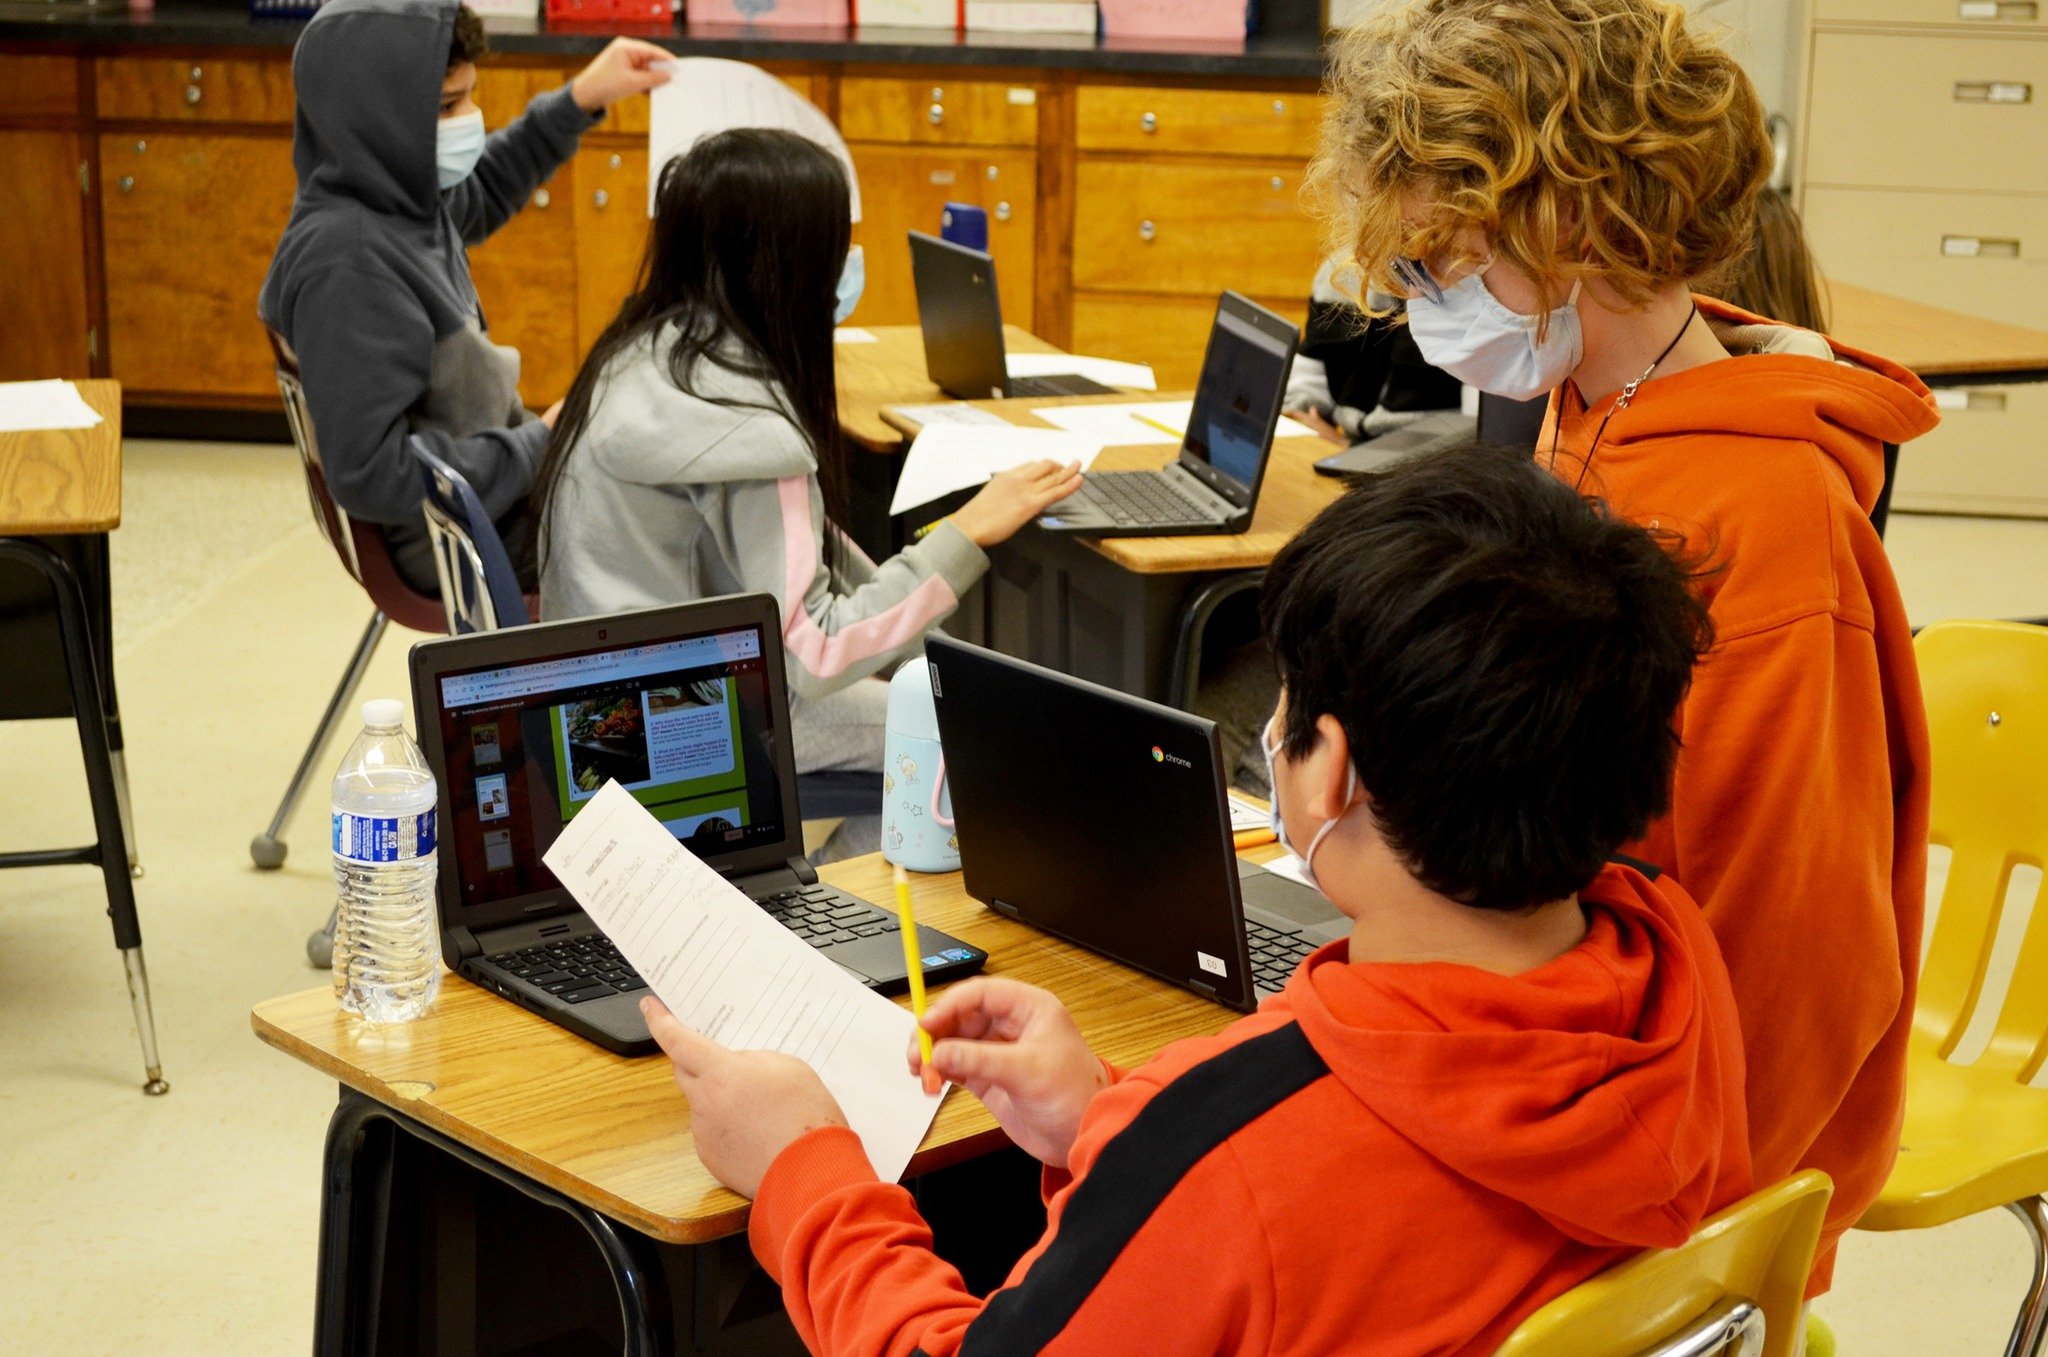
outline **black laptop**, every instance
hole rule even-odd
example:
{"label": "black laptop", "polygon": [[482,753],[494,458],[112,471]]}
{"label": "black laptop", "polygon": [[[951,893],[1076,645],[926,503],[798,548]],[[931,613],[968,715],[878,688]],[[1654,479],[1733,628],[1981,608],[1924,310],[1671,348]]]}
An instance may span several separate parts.
{"label": "black laptop", "polygon": [[968,894],[995,910],[1242,1011],[1279,989],[1310,950],[1349,934],[1351,923],[1317,891],[1239,859],[1234,851],[1216,728],[1210,721],[935,634],[926,645]]}
{"label": "black laptop", "polygon": [[[411,679],[421,745],[440,786],[439,914],[443,958],[459,974],[616,1053],[641,1054],[655,1049],[637,1007],[646,985],[545,866],[542,855],[577,811],[610,779],[616,779],[690,849],[794,931],[873,989],[895,993],[908,985],[896,915],[824,885],[804,858],[777,604],[758,594],[422,642],[411,650]],[[918,940],[928,982],[937,983],[980,970],[985,952],[921,926]]]}
{"label": "black laptop", "polygon": [[1234,292],[1225,292],[1219,301],[1183,442],[1175,462],[1159,470],[1089,472],[1078,491],[1051,507],[1037,522],[1046,530],[1102,537],[1241,533],[1250,526],[1269,457],[1299,336],[1294,323]]}
{"label": "black laptop", "polygon": [[913,276],[929,378],[951,397],[964,400],[1113,394],[1115,389],[1074,373],[1012,378],[1009,373],[993,256],[913,230],[908,235]]}
{"label": "black laptop", "polygon": [[1533,451],[1548,404],[1548,395],[1525,401],[1516,401],[1480,392],[1477,418],[1452,410],[1429,412],[1406,424],[1317,461],[1314,468],[1320,474],[1339,477],[1375,475],[1402,464],[1432,456],[1474,440],[1493,446]]}

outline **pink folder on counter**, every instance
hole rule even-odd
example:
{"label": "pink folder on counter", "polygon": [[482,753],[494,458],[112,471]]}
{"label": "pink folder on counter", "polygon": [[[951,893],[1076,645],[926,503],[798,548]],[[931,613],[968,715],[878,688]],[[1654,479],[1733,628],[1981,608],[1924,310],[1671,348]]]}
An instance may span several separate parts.
{"label": "pink folder on counter", "polygon": [[687,0],[686,17],[691,22],[744,23],[762,27],[846,27],[849,23],[849,0]]}
{"label": "pink folder on counter", "polygon": [[1247,0],[1100,0],[1104,38],[1121,38],[1220,40],[1242,42],[1246,35]]}

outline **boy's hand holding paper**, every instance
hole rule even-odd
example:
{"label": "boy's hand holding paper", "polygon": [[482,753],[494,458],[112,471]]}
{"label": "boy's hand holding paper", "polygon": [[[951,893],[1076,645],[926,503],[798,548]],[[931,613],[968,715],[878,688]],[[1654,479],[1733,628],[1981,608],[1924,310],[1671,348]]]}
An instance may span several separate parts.
{"label": "boy's hand holding paper", "polygon": [[[656,1030],[677,1067],[678,1082],[692,1097],[696,1134],[706,1167],[733,1189],[750,1195],[776,1154],[804,1131],[844,1123],[858,1135],[878,1178],[899,1180],[938,1109],[941,1095],[926,1095],[899,1055],[915,1034],[912,1015],[868,989],[779,924],[683,846],[624,789],[612,781],[588,802],[544,855],[544,861],[638,971],[685,1031]],[[805,1071],[761,1053],[792,1057]]]}

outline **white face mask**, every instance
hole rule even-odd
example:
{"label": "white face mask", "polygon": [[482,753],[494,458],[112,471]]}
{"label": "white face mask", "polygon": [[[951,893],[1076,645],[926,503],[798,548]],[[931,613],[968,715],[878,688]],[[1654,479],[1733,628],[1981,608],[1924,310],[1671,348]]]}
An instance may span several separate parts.
{"label": "white face mask", "polygon": [[436,142],[438,185],[442,191],[452,189],[473,171],[484,149],[486,138],[484,119],[480,109],[468,113],[440,119],[437,125]]}
{"label": "white face mask", "polygon": [[856,308],[864,290],[865,281],[864,250],[860,244],[851,246],[836,287],[834,325],[846,323]]}
{"label": "white face mask", "polygon": [[1550,312],[1541,340],[1538,336],[1540,316],[1523,316],[1506,307],[1484,286],[1482,268],[1450,287],[1441,289],[1437,300],[1425,295],[1411,298],[1406,306],[1411,333],[1425,361],[1483,392],[1514,400],[1528,400],[1549,393],[1577,368],[1583,358],[1583,339],[1576,304],[1581,288],[1576,281],[1564,305]]}
{"label": "white face mask", "polygon": [[1291,844],[1280,808],[1274,758],[1280,743],[1271,738],[1271,720],[1260,732],[1261,747],[1266,760],[1270,798],[1270,823],[1280,847],[1302,860],[1302,877],[1311,888],[1326,895],[1313,871],[1313,857],[1322,842],[1349,811],[1356,793],[1357,781],[1355,765],[1346,763],[1345,811],[1337,817],[1324,821],[1311,840],[1305,852],[1298,850]]}

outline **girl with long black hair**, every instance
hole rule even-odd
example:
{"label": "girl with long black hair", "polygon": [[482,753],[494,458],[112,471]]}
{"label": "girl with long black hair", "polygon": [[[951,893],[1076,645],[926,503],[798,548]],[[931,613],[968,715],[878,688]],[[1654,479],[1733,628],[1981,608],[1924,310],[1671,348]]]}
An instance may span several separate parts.
{"label": "girl with long black hair", "polygon": [[849,184],[833,154],[794,133],[737,128],[708,137],[663,169],[638,287],[597,341],[568,393],[533,491],[540,537],[542,612],[548,618],[580,616],[735,592],[768,591],[781,601],[799,771],[880,768],[887,686],[873,676],[911,654],[988,567],[983,549],[1005,539],[1079,484],[1078,466],[1041,462],[1004,474],[917,543],[877,567],[844,536],[848,449],[837,418],[833,333],[850,241]]}

